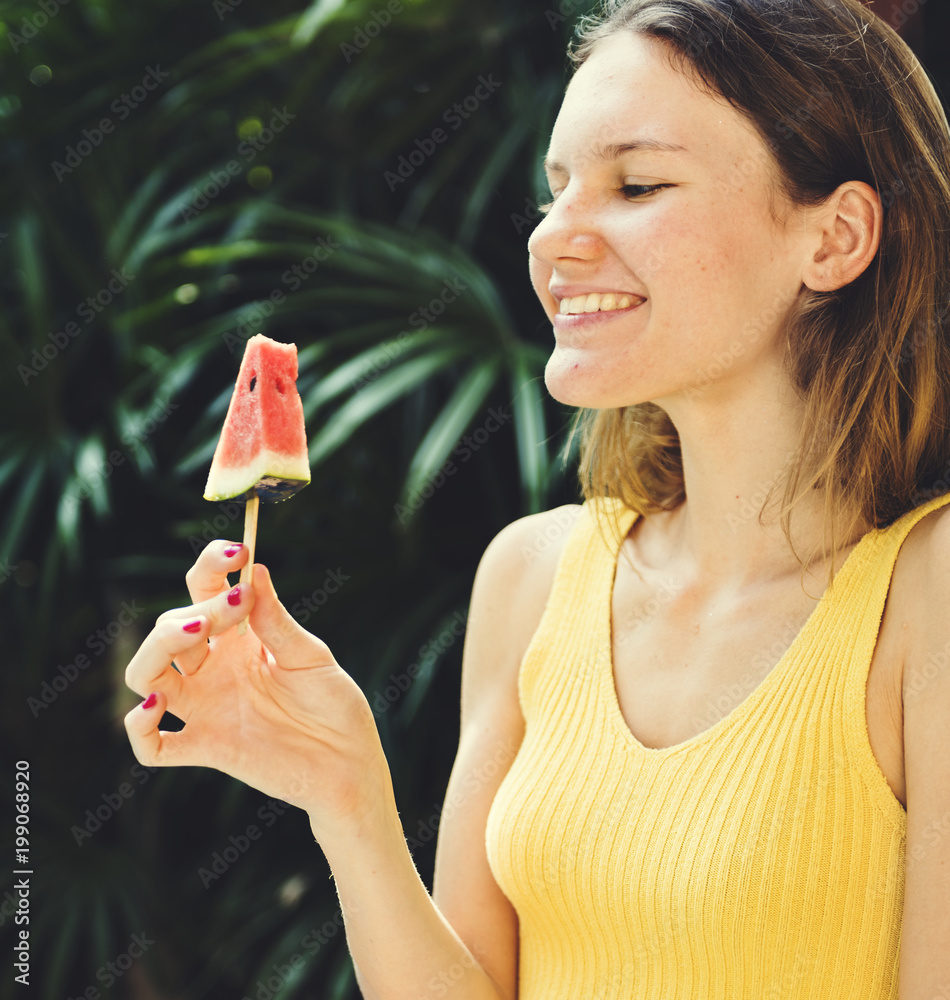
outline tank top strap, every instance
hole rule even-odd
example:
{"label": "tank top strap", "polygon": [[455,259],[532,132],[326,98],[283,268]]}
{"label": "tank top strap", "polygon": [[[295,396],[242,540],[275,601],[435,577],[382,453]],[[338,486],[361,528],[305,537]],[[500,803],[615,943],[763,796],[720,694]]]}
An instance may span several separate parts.
{"label": "tank top strap", "polygon": [[867,686],[895,565],[902,544],[913,527],[929,514],[950,502],[949,492],[906,512],[885,528],[873,529],[860,540],[823,600],[829,602],[828,613],[822,623],[821,636],[815,639],[813,649],[839,675],[840,683],[835,700],[841,714],[842,752],[853,773],[859,775],[877,808],[893,828],[903,833],[905,822],[904,809],[889,786],[871,747],[867,722]]}
{"label": "tank top strap", "polygon": [[520,666],[518,684],[525,719],[551,686],[572,680],[562,672],[554,668],[549,653],[556,649],[562,662],[570,661],[572,651],[591,651],[597,656],[609,656],[609,649],[593,649],[598,643],[598,627],[604,606],[609,605],[619,549],[638,515],[618,501],[607,498],[594,498],[587,501],[571,527],[558,561],[545,609]]}
{"label": "tank top strap", "polygon": [[885,548],[888,560],[892,562],[896,560],[897,553],[912,528],[926,516],[950,502],[950,491],[933,498],[906,512],[895,520],[890,526],[876,531],[877,539],[886,538]]}
{"label": "tank top strap", "polygon": [[[836,620],[851,643],[859,648],[866,647],[869,653],[876,643],[880,623],[899,551],[910,532],[924,517],[950,502],[950,492],[936,497],[906,512],[885,528],[873,529],[860,540],[854,552],[853,564],[848,566],[848,574],[839,570],[827,598],[836,604]],[[861,619],[853,617],[860,608]]]}
{"label": "tank top strap", "polygon": [[[809,646],[818,645],[828,653],[835,647],[847,649],[850,659],[856,654],[868,669],[878,638],[881,622],[895,564],[902,544],[913,527],[928,514],[950,502],[950,493],[945,493],[906,512],[886,527],[872,529],[860,538],[821,597],[816,611],[809,620],[796,643],[807,639]],[[864,679],[860,681],[863,701]]]}

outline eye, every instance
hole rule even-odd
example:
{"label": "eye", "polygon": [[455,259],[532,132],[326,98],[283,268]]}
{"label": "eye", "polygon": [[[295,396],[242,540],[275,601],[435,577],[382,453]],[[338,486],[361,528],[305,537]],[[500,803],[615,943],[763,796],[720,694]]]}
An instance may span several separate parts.
{"label": "eye", "polygon": [[619,189],[624,196],[630,198],[641,198],[655,193],[660,190],[672,186],[667,184],[647,185],[626,184]]}
{"label": "eye", "polygon": [[[635,184],[627,184],[622,186],[618,189],[626,198],[633,199],[642,199],[656,193],[660,190],[675,186],[670,184],[639,185]],[[548,202],[536,204],[538,211],[543,215],[547,214],[552,208],[559,194],[555,193]]]}

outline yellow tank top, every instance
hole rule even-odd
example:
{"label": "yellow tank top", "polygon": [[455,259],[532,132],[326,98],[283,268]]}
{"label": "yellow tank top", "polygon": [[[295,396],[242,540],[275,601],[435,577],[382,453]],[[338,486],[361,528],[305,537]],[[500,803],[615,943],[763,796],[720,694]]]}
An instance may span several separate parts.
{"label": "yellow tank top", "polygon": [[[614,684],[611,647],[611,598],[620,542],[606,541],[588,502],[567,539],[544,613],[519,670],[519,694],[526,725],[524,742],[492,805],[485,834],[491,870],[519,916],[519,1000],[896,1000],[905,867],[905,811],[891,791],[871,749],[866,726],[866,683],[895,560],[906,534],[924,515],[950,501],[949,493],[908,512],[887,528],[872,530],[859,541],[782,659],[732,712],[695,738],[668,748],[646,748],[635,739],[621,713]],[[613,502],[603,501],[625,538],[637,515]]]}

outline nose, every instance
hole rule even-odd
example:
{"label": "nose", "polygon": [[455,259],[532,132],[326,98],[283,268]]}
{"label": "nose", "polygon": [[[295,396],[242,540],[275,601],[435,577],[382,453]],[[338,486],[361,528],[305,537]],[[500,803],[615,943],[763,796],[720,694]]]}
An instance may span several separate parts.
{"label": "nose", "polygon": [[591,198],[569,185],[559,196],[531,234],[528,243],[529,254],[539,260],[552,265],[557,261],[567,258],[582,260],[594,260],[603,252],[605,242],[600,230],[596,208]]}

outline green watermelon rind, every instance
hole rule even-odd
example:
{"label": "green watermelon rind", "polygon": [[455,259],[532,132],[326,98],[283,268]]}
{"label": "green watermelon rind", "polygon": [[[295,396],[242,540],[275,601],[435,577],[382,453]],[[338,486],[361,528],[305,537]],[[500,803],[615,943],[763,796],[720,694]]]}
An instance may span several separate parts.
{"label": "green watermelon rind", "polygon": [[288,498],[311,482],[309,465],[269,452],[259,457],[257,462],[239,469],[213,468],[205,489],[204,498],[211,501],[248,498],[255,493],[264,501],[277,502]]}
{"label": "green watermelon rind", "polygon": [[262,478],[253,485],[236,494],[220,495],[210,495],[206,493],[204,498],[212,501],[231,500],[246,501],[256,494],[263,502],[279,502],[287,499],[310,483],[309,479],[305,481],[268,476]]}

